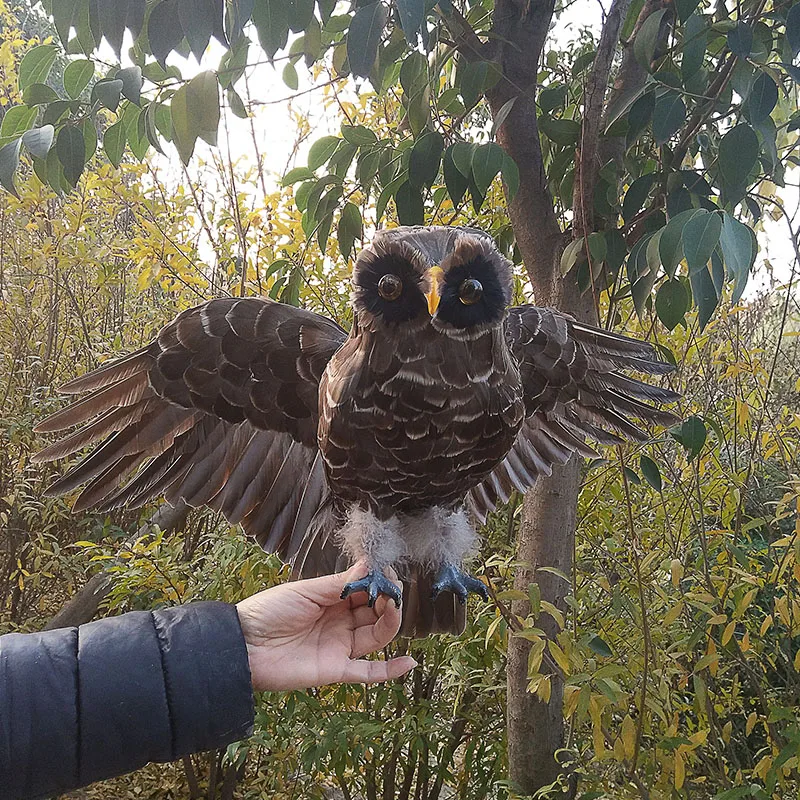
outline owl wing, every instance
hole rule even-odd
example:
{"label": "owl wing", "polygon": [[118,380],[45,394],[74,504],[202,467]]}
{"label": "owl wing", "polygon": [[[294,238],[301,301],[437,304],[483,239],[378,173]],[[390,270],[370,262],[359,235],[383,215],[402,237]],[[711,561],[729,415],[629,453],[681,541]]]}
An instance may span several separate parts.
{"label": "owl wing", "polygon": [[346,340],[346,333],[332,321],[308,311],[260,298],[216,299],[179,314],[148,346],[65,384],[61,391],[67,394],[91,393],[37,425],[37,431],[52,432],[79,426],[77,430],[34,456],[36,461],[52,461],[96,445],[90,453],[46,490],[52,496],[84,486],[73,507],[109,510],[125,505],[136,507],[163,494],[171,503],[181,499],[195,507],[206,505],[222,512],[232,524],[240,522],[268,550],[291,555],[297,548],[307,524],[325,495],[325,480],[316,444],[319,382],[330,358]]}
{"label": "owl wing", "polygon": [[626,439],[643,442],[649,436],[638,423],[668,425],[677,420],[674,415],[649,403],[672,403],[681,396],[668,389],[652,385],[628,376],[625,371],[659,375],[669,372],[674,368],[659,358],[651,344],[579,323],[569,316],[552,309],[525,305],[510,309],[505,325],[507,341],[519,367],[522,381],[526,416],[513,447],[504,460],[485,480],[471,491],[471,504],[481,520],[501,502],[506,502],[513,491],[526,492],[540,475],[549,476],[554,465],[566,463],[572,453],[591,458],[599,456],[586,440],[604,444],[617,444]]}

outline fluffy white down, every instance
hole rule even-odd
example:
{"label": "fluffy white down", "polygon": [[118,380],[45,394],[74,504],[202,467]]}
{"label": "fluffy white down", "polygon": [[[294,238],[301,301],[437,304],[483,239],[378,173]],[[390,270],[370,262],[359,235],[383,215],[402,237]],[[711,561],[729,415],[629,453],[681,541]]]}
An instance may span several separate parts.
{"label": "fluffy white down", "polygon": [[414,515],[396,515],[386,520],[379,520],[372,512],[354,505],[349,508],[347,519],[339,534],[344,551],[354,561],[364,556],[375,568],[382,569],[389,565],[401,570],[405,565],[420,564],[433,570],[445,563],[460,565],[475,552],[478,539],[466,511],[462,509],[455,511],[436,507]]}

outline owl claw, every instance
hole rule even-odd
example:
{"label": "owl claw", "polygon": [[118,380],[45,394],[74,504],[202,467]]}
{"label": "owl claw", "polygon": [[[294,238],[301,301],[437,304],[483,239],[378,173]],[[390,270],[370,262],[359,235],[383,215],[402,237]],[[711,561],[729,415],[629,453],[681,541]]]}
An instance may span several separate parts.
{"label": "owl claw", "polygon": [[393,600],[397,608],[401,606],[402,595],[399,588],[378,570],[373,570],[363,578],[346,584],[343,588],[340,598],[344,599],[352,594],[360,592],[366,592],[368,596],[368,607],[373,608],[379,595],[385,595]]}
{"label": "owl claw", "polygon": [[445,564],[440,569],[432,588],[432,600],[435,601],[441,592],[446,591],[452,592],[457,598],[461,605],[465,605],[469,594],[477,594],[485,601],[489,599],[488,590],[484,583],[451,564]]}

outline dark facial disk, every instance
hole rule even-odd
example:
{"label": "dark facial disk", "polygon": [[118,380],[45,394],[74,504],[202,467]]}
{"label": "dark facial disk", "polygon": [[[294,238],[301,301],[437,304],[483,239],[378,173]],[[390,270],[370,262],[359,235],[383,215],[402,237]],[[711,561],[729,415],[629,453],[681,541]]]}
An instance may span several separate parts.
{"label": "dark facial disk", "polygon": [[438,319],[460,329],[469,328],[478,325],[495,323],[502,319],[506,305],[505,293],[495,264],[484,253],[477,253],[465,262],[452,266],[446,270],[443,283],[440,287],[441,298],[437,314]]}
{"label": "dark facial disk", "polygon": [[386,253],[373,256],[355,274],[355,284],[357,288],[357,301],[368,313],[389,323],[400,323],[408,321],[423,313],[427,314],[426,300],[419,284],[420,276],[419,271],[406,259],[394,253]]}

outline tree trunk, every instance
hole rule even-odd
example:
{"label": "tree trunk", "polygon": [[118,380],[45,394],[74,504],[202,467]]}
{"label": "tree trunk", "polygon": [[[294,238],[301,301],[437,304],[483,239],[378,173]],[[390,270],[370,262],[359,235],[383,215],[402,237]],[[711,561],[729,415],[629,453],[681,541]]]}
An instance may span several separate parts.
{"label": "tree trunk", "polygon": [[[95,575],[46,623],[43,630],[72,627],[87,623],[93,619],[101,604],[113,586],[113,577],[111,573],[102,571]],[[175,530],[184,524],[190,508],[181,500],[175,507],[165,503],[125,541],[128,545],[151,532],[153,527],[157,526],[166,533]]]}

